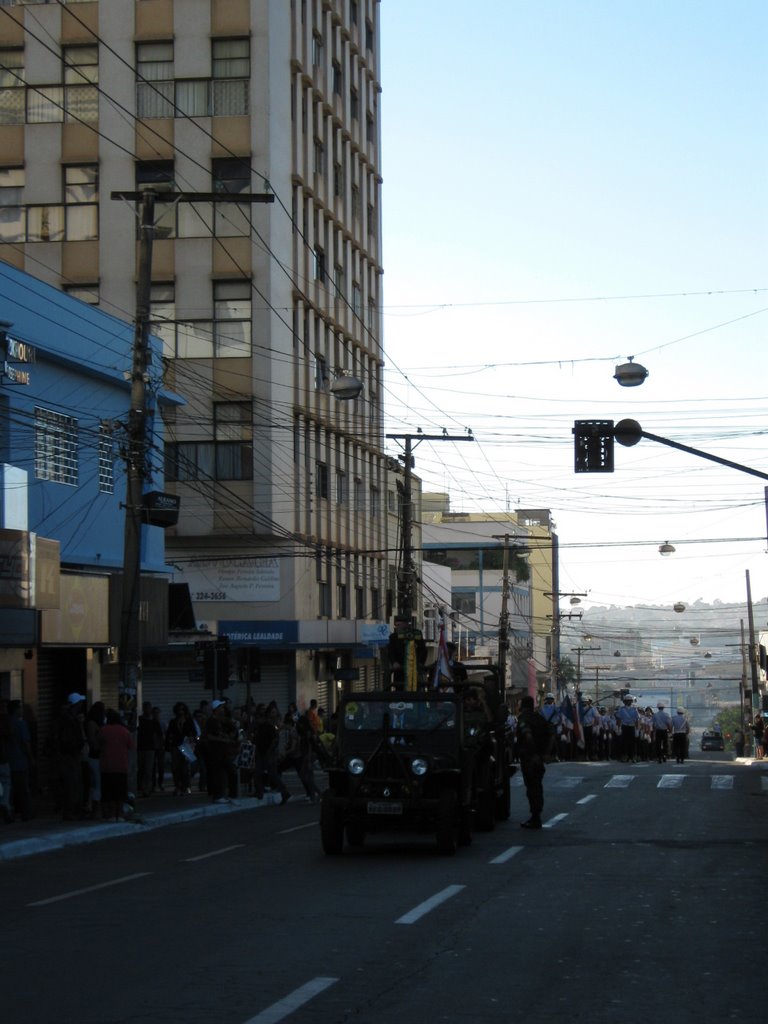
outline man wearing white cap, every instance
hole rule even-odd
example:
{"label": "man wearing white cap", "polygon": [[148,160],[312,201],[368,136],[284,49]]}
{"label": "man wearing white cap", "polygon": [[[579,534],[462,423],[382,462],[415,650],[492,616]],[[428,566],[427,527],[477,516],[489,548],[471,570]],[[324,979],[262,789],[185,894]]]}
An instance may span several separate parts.
{"label": "man wearing white cap", "polygon": [[664,702],[660,701],[657,706],[657,710],[653,715],[654,741],[655,756],[657,757],[658,763],[662,763],[667,760],[668,752],[668,738],[672,728],[672,723],[669,715],[666,711]]}

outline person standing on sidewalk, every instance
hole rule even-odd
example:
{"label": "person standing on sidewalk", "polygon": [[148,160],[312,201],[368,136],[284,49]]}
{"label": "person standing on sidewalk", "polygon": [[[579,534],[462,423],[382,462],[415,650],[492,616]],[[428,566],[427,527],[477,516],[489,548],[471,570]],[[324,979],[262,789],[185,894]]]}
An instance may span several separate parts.
{"label": "person standing on sidewalk", "polygon": [[106,712],[106,723],[100,731],[101,748],[100,755],[102,799],[102,813],[105,818],[114,816],[115,821],[125,817],[124,809],[128,796],[128,775],[130,752],[135,746],[134,738],[123,722],[118,712],[111,709]]}
{"label": "person standing on sidewalk", "polygon": [[755,712],[753,722],[751,728],[753,734],[754,752],[754,758],[758,760],[762,760],[764,755],[764,746],[765,724],[763,717],[759,712]]}
{"label": "person standing on sidewalk", "polygon": [[158,719],[153,715],[151,702],[144,702],[142,706],[142,714],[138,717],[137,728],[137,737],[138,791],[141,796],[148,797],[152,795],[156,745],[163,742],[162,729]]}

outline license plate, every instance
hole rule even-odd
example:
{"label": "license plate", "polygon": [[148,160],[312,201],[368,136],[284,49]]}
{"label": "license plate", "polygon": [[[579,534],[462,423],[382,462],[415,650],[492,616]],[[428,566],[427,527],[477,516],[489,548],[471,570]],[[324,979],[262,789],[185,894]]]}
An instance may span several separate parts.
{"label": "license plate", "polygon": [[393,815],[401,815],[403,810],[402,803],[391,801],[369,801],[367,807],[368,814]]}

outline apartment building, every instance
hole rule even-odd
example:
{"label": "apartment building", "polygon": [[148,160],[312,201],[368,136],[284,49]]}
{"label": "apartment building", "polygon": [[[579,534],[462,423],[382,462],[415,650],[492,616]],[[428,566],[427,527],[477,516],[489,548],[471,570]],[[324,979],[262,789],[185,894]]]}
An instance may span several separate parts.
{"label": "apartment building", "polygon": [[[230,639],[232,691],[237,700],[242,686],[256,699],[332,698],[334,679],[368,687],[377,681],[379,647],[386,642],[386,492],[382,426],[379,14],[377,0],[72,0],[60,3],[0,3],[0,259],[115,314],[131,316],[136,309],[139,269],[137,203],[113,194],[157,190],[150,291],[151,330],[162,338],[165,384],[186,400],[166,417],[165,488],[180,496],[180,518],[165,539],[177,582],[189,585],[196,630]],[[191,680],[188,665],[172,650],[145,652],[144,682],[151,699],[168,700]]]}

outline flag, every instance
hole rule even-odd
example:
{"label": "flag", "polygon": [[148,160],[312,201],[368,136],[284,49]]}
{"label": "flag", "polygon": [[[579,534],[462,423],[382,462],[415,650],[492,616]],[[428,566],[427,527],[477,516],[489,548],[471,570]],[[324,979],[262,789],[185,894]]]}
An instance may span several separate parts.
{"label": "flag", "polygon": [[438,687],[443,677],[452,683],[453,677],[445,636],[445,630],[444,625],[441,621],[439,628],[438,654],[432,683],[433,687]]}
{"label": "flag", "polygon": [[560,711],[567,727],[572,734],[578,748],[584,748],[584,738],[579,707],[578,698],[574,703],[566,693],[561,705]]}

